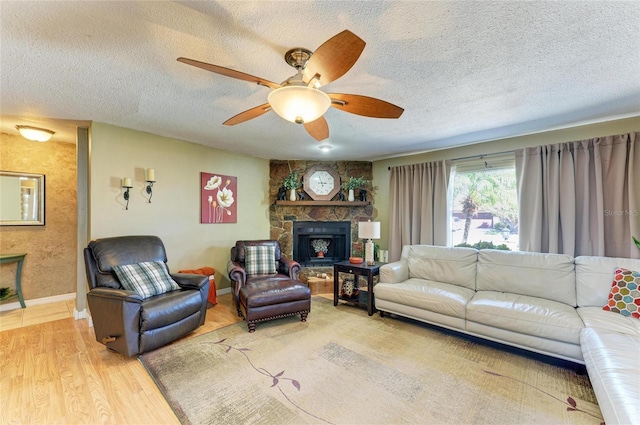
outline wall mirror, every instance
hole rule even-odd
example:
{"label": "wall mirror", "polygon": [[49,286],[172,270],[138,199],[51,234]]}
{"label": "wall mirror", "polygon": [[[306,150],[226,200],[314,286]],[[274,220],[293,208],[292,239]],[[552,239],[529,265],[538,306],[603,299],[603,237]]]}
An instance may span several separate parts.
{"label": "wall mirror", "polygon": [[4,171],[0,171],[0,225],[5,226],[34,225],[45,225],[45,175],[41,174],[36,174]]}

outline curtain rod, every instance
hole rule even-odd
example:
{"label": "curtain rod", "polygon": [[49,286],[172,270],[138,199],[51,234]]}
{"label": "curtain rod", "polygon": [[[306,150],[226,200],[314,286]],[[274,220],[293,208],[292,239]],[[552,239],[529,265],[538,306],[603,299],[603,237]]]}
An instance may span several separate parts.
{"label": "curtain rod", "polygon": [[[496,153],[484,154],[474,155],[465,157],[455,158],[450,161],[457,161],[476,158],[480,158],[492,156],[502,155],[507,153],[511,153],[516,152],[513,150],[509,150],[511,151],[494,152]],[[392,166],[388,166],[388,170],[390,170]]]}
{"label": "curtain rod", "polygon": [[471,156],[463,157],[452,159],[452,161],[466,160],[467,159],[480,158],[493,156],[502,155],[508,153],[513,153],[516,151],[511,150],[510,151],[494,152],[496,153],[486,154],[475,155]]}

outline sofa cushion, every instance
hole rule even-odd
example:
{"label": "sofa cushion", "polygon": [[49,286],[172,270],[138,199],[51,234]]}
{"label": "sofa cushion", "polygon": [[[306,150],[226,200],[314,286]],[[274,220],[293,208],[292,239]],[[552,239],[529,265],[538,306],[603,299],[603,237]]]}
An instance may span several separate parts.
{"label": "sofa cushion", "polygon": [[452,284],[475,290],[476,273],[477,253],[476,249],[456,247],[458,248],[424,245],[412,245],[402,254],[406,254],[406,260],[408,265],[409,277]]}
{"label": "sofa cushion", "polygon": [[605,422],[610,425],[615,424],[637,424],[640,417],[640,404],[638,400],[638,382],[640,382],[640,364],[637,359],[640,351],[640,337],[594,328],[585,328],[580,334],[580,343],[587,371],[601,411]]}
{"label": "sofa cushion", "polygon": [[580,256],[575,258],[577,301],[579,307],[602,307],[607,303],[608,297],[611,287],[613,274],[616,268],[621,267],[632,270],[640,270],[640,259],[619,258],[615,258],[588,256]]}
{"label": "sofa cushion", "polygon": [[259,245],[257,246],[245,246],[245,267],[246,273],[250,275],[263,274],[272,274],[276,273],[275,252],[275,247],[268,245]]}
{"label": "sofa cushion", "polygon": [[640,272],[629,270],[622,268],[617,268],[614,273],[614,277],[607,304],[603,308],[603,310],[619,313],[625,316],[640,319]]}
{"label": "sofa cushion", "polygon": [[601,307],[580,307],[576,309],[584,323],[585,327],[595,328],[633,335],[640,337],[640,320],[603,310]]}
{"label": "sofa cushion", "polygon": [[124,288],[128,290],[138,292],[144,299],[149,297],[180,289],[179,285],[170,277],[164,262],[156,261],[158,262],[144,262],[132,264],[114,266],[113,269]]}
{"label": "sofa cushion", "polygon": [[575,277],[573,257],[561,254],[553,254],[491,250],[480,250],[478,256],[478,269],[476,281],[478,291],[497,291],[543,298],[553,301],[561,302],[576,307],[576,298]]}
{"label": "sofa cushion", "polygon": [[461,318],[465,318],[465,307],[474,294],[473,290],[459,286],[446,283],[414,278],[411,278],[406,281],[401,283],[379,283],[374,286],[374,290],[375,298],[422,309],[449,316]]}
{"label": "sofa cushion", "polygon": [[579,344],[579,332],[585,326],[574,308],[563,303],[540,298],[517,294],[489,291],[478,291],[467,306],[466,313],[467,321],[479,322],[485,325],[534,336],[575,344]]}

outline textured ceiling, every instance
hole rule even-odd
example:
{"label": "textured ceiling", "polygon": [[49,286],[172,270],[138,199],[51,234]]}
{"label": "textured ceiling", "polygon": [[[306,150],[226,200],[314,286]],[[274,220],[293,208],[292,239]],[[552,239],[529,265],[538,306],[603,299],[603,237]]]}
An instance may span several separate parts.
{"label": "textured ceiling", "polygon": [[[640,115],[640,2],[614,1],[494,2],[482,1],[396,1],[374,2],[300,1],[139,2],[83,1],[0,1],[0,110],[3,131],[14,132],[20,117],[98,121],[265,158],[294,159],[348,159],[371,160],[624,117]],[[272,112],[233,127],[221,125],[226,119],[265,102],[270,89],[178,63],[175,58],[182,56],[242,71],[278,83],[296,73],[282,58],[292,46],[313,49],[346,28],[368,43],[361,57],[347,74],[322,89],[330,92],[359,94],[379,98],[406,108],[399,120],[365,118],[331,108],[325,115],[330,127],[330,152],[324,155],[302,126],[286,122]]]}

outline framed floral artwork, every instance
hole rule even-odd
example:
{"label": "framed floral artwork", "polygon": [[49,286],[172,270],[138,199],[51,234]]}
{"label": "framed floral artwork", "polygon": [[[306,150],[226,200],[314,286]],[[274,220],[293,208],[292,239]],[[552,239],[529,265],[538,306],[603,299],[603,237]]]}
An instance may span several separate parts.
{"label": "framed floral artwork", "polygon": [[201,223],[211,224],[216,223],[237,223],[237,177],[201,172],[200,182],[201,194]]}

